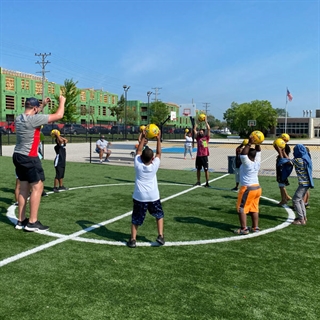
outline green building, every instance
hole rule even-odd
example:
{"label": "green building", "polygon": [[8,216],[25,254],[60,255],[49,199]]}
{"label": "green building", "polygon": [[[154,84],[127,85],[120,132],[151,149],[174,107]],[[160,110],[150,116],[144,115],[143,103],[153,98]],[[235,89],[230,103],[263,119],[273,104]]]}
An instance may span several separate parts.
{"label": "green building", "polygon": [[[35,75],[5,69],[0,67],[0,122],[6,122],[10,123],[14,122],[16,116],[24,112],[24,106],[26,98],[34,96],[42,103],[43,81],[42,77]],[[91,89],[92,88],[81,89],[76,103],[77,111],[79,117],[77,122],[82,124],[91,125],[99,123],[107,124],[111,125],[117,122],[116,117],[112,116],[109,107],[117,106],[118,100],[118,95],[107,91]],[[134,120],[131,124],[138,126],[150,123],[151,115],[150,104],[135,100],[131,101],[129,99],[126,103],[127,109]],[[189,117],[179,117],[179,105],[172,103],[165,103],[168,108],[168,116],[172,112],[176,112],[176,120],[168,120],[165,125],[174,128],[183,128],[190,127],[191,123]],[[55,107],[57,102],[54,98],[55,95],[60,95],[63,86],[49,81],[45,78],[44,85],[44,97],[51,97],[51,103],[46,107],[45,112]]]}

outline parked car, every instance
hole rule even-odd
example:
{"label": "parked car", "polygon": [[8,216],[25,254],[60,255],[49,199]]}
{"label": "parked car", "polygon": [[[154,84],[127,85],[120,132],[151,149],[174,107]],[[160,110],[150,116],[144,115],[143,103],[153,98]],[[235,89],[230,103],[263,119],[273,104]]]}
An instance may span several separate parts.
{"label": "parked car", "polygon": [[183,128],[176,128],[175,130],[174,128],[174,133],[177,134],[184,134],[185,133],[185,129]]}
{"label": "parked car", "polygon": [[5,126],[0,126],[0,133],[4,135],[7,134],[7,131]]}
{"label": "parked car", "polygon": [[71,134],[75,135],[80,134],[86,134],[88,129],[80,124],[65,124],[62,130],[63,134]]}
{"label": "parked car", "polygon": [[47,124],[42,126],[44,127],[41,130],[41,132],[44,134],[42,135],[49,136],[52,130],[55,129],[59,130],[60,132],[60,129],[58,125],[56,124]]}
{"label": "parked car", "polygon": [[108,134],[110,133],[110,129],[106,127],[102,126],[94,126],[90,128],[88,132],[90,133],[88,134]]}

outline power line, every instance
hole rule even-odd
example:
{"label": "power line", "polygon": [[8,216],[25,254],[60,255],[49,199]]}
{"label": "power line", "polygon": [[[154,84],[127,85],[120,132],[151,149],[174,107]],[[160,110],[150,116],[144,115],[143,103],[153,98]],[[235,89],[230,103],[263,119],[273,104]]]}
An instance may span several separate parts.
{"label": "power line", "polygon": [[42,58],[42,60],[40,61],[38,61],[35,63],[41,65],[42,69],[43,70],[36,72],[42,74],[42,105],[44,104],[45,94],[45,74],[51,71],[45,71],[45,68],[48,63],[51,63],[47,60],[46,62],[45,59],[48,58],[46,57],[51,55],[51,53],[38,53],[40,54],[35,54],[35,56],[41,56]]}
{"label": "power line", "polygon": [[157,87],[153,88],[151,88],[155,90],[155,92],[153,93],[155,96],[156,97],[152,100],[157,101],[158,101],[158,95],[161,94],[157,91],[163,88]]}
{"label": "power line", "polygon": [[207,116],[208,112],[208,111],[210,103],[206,102],[202,104],[206,105],[205,106],[205,113]]}

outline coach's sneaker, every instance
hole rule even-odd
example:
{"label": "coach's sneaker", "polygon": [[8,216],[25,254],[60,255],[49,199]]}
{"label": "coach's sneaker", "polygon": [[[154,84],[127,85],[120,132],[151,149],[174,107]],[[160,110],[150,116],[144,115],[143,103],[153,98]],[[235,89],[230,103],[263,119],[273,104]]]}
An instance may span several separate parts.
{"label": "coach's sneaker", "polygon": [[199,182],[197,182],[193,185],[196,186],[200,186],[202,184]]}
{"label": "coach's sneaker", "polygon": [[19,221],[18,219],[16,226],[15,224],[15,229],[20,230],[24,229],[27,224],[28,224],[29,220],[30,219],[26,218],[22,221]]}
{"label": "coach's sneaker", "polygon": [[127,246],[131,248],[135,248],[136,246],[136,240],[134,239],[132,239],[127,242]]}
{"label": "coach's sneaker", "polygon": [[25,230],[30,232],[45,231],[49,229],[49,226],[46,226],[42,225],[40,221],[39,220],[34,223],[32,223],[28,222],[24,229]]}
{"label": "coach's sneaker", "polygon": [[53,192],[57,193],[58,191],[59,193],[59,188],[58,187],[54,187],[53,190]]}
{"label": "coach's sneaker", "polygon": [[160,245],[164,245],[165,243],[164,237],[160,235],[159,234],[156,240]]}
{"label": "coach's sneaker", "polygon": [[204,186],[204,187],[208,188],[212,187],[208,184],[210,183],[206,183]]}

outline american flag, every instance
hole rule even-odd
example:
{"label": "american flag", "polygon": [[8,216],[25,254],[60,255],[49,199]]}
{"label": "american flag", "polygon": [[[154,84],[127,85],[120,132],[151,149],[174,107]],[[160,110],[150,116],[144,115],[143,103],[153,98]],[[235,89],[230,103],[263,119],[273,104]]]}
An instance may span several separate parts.
{"label": "american flag", "polygon": [[287,88],[287,97],[289,101],[292,101],[293,98],[289,90]]}

